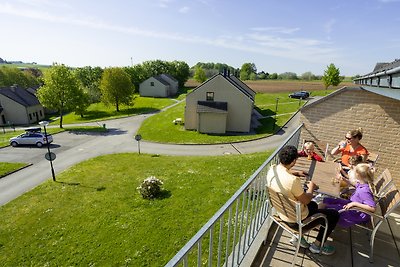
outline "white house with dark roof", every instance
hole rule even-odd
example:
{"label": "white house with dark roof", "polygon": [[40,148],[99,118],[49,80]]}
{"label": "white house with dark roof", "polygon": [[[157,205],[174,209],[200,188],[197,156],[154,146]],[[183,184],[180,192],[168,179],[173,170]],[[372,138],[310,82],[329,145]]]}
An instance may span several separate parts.
{"label": "white house with dark roof", "polygon": [[155,76],[151,77],[144,81],[139,85],[139,90],[140,96],[151,97],[167,97],[175,95],[178,91],[178,82],[175,78],[168,74],[162,74]]}
{"label": "white house with dark roof", "polygon": [[196,130],[203,133],[210,133],[223,134],[227,132],[250,132],[254,105],[255,92],[248,87],[236,77],[226,74],[217,74],[197,87],[186,96],[185,119],[184,123],[187,130]]}
{"label": "white house with dark roof", "polygon": [[27,90],[16,86],[0,88],[0,125],[6,125],[10,124],[19,125],[27,125],[38,122],[44,118],[44,108],[40,103],[35,95],[31,93]]}

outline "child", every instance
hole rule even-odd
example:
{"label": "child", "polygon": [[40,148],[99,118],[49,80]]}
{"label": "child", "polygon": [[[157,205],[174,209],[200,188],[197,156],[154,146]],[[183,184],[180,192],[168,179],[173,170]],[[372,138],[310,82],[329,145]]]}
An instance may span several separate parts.
{"label": "child", "polygon": [[340,217],[338,224],[339,225],[344,228],[349,227],[355,224],[364,223],[368,222],[370,220],[370,216],[363,212],[355,210],[349,210],[353,207],[357,207],[365,210],[371,212],[375,212],[375,208],[376,206],[372,192],[369,184],[373,182],[373,170],[369,164],[363,163],[359,163],[354,169],[355,178],[358,179],[355,185],[355,190],[350,199],[351,200],[332,198],[325,198],[323,201],[325,208],[331,208],[339,211]]}
{"label": "child", "polygon": [[356,165],[361,164],[359,163],[364,163],[364,157],[361,155],[354,155],[349,158],[349,162],[350,166],[351,167],[345,168],[342,166],[339,167],[339,170],[342,177],[342,179],[344,183],[343,187],[347,187],[350,185],[356,184],[357,181],[356,180],[354,170]]}
{"label": "child", "polygon": [[298,156],[301,157],[309,157],[307,158],[311,160],[313,159],[317,161],[323,161],[323,160],[318,154],[314,152],[314,144],[311,142],[305,142],[303,146],[303,150],[301,151],[299,151]]}

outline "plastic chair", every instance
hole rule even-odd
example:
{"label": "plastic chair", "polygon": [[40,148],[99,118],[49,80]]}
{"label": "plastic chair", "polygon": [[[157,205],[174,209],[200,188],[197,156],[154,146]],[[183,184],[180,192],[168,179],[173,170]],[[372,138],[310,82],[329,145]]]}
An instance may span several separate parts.
{"label": "plastic chair", "polygon": [[[309,217],[302,221],[301,218],[301,203],[297,201],[290,199],[281,193],[277,192],[268,186],[268,196],[271,209],[272,208],[277,212],[282,214],[298,224],[298,227],[294,228],[291,227],[276,214],[271,213],[270,218],[280,227],[289,233],[298,240],[294,257],[292,262],[292,266],[294,266],[300,246],[300,242],[302,235],[310,231],[316,227],[307,227],[309,224],[317,219],[324,218],[326,226],[328,223],[327,216],[321,213],[317,213]],[[323,238],[321,243],[321,247],[323,247],[326,234],[328,228],[323,225],[319,226],[325,228]]]}

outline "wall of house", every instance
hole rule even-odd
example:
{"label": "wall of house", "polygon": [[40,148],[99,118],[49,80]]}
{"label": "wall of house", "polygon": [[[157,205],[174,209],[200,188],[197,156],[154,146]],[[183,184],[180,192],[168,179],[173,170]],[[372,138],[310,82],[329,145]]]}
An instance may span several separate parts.
{"label": "wall of house", "polygon": [[37,106],[32,106],[27,108],[28,118],[30,124],[39,122],[40,121],[44,119],[44,110],[42,106],[40,105],[35,105]]}
{"label": "wall of house", "polygon": [[[167,97],[168,95],[169,86],[167,86],[163,84],[155,78],[151,77],[143,82],[139,85],[139,92],[140,96],[151,97]],[[152,81],[154,84],[154,86],[151,86]]]}
{"label": "wall of house", "polygon": [[218,75],[203,84],[186,96],[185,121],[185,129],[197,129],[198,125],[197,106],[197,101],[206,101],[206,92],[214,92],[214,101],[228,102],[228,111],[226,127],[226,131],[245,132],[250,132],[251,115],[253,107],[252,101],[223,77],[222,75]]}
{"label": "wall of house", "polygon": [[226,132],[226,127],[227,113],[209,113],[205,112],[203,113],[199,113],[198,116],[199,123],[199,127],[198,131],[202,133],[209,133],[222,134]]}
{"label": "wall of house", "polygon": [[301,139],[314,139],[328,142],[331,150],[339,141],[344,139],[345,134],[350,130],[355,129],[359,127],[363,127],[363,137],[361,142],[370,152],[379,153],[379,159],[377,165],[377,175],[386,168],[389,169],[398,186],[400,186],[400,101],[372,93],[355,87],[353,88],[343,88],[333,93],[322,101],[308,107],[304,107],[301,112],[301,120],[304,124]]}
{"label": "wall of house", "polygon": [[170,91],[169,95],[172,96],[170,95],[175,95],[178,91],[179,86],[179,82],[177,80],[171,79],[168,75],[162,74],[161,73],[162,78],[167,81],[170,85]]}
{"label": "wall of house", "polygon": [[[18,125],[25,125],[29,124],[28,114],[26,108],[23,106],[7,97],[0,95],[0,102],[4,110],[3,111],[7,123],[10,122],[11,124]],[[2,120],[0,120],[1,125],[2,124]]]}

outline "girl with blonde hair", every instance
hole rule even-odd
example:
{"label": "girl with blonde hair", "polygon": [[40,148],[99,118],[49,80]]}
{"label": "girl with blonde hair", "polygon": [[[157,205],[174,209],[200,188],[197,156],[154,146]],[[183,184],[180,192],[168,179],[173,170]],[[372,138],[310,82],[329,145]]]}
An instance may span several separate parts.
{"label": "girl with blonde hair", "polygon": [[371,212],[375,212],[376,205],[374,199],[370,184],[374,183],[373,182],[374,176],[374,170],[369,164],[365,163],[360,163],[355,167],[354,171],[356,180],[354,193],[351,196],[349,200],[343,199],[330,198],[326,198],[322,201],[325,208],[330,208],[339,211],[340,215],[338,225],[345,228],[355,224],[370,222],[370,216],[363,212],[356,210],[350,208],[355,207]]}

